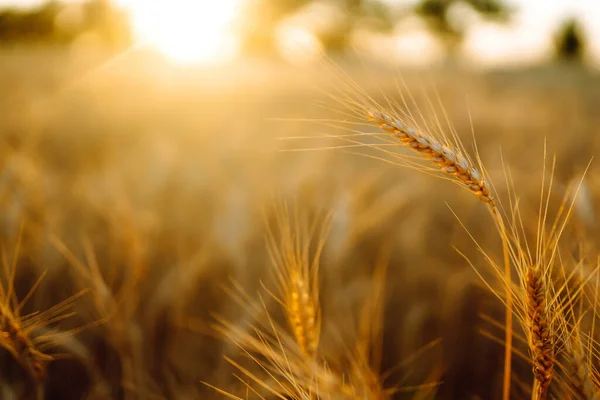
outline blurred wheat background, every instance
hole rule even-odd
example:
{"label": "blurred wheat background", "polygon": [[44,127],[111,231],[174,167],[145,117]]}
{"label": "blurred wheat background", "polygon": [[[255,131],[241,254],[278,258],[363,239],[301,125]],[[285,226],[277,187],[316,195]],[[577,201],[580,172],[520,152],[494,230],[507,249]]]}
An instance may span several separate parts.
{"label": "blurred wheat background", "polygon": [[[598,399],[598,260],[600,181],[597,164],[600,96],[596,50],[600,43],[592,16],[599,13],[597,5],[583,1],[571,11],[548,5],[549,42],[533,42],[515,21],[525,22],[533,33],[538,25],[521,17],[532,12],[527,4],[495,1],[328,1],[120,2],[95,1],[30,5],[7,1],[0,13],[0,332],[0,399],[500,399]],[[348,93],[358,102],[372,102],[413,113],[422,124],[455,129],[473,159],[478,153],[512,233],[505,234],[512,244],[513,290],[518,303],[523,278],[540,301],[529,318],[515,311],[509,392],[503,391],[505,367],[505,285],[485,255],[502,265],[502,237],[484,205],[467,191],[403,164],[418,156],[400,146],[376,140],[383,131],[353,113]],[[547,226],[566,219],[553,261],[520,268],[525,247],[535,253],[535,235],[539,230],[540,193],[548,209]],[[536,349],[554,346],[548,393],[535,388],[550,376],[541,374]],[[554,339],[534,348],[527,341],[546,328]],[[549,314],[548,327],[530,331],[518,321],[533,322]],[[480,38],[494,26],[499,32],[482,52]],[[547,295],[530,287],[537,267]],[[515,46],[493,47],[503,37]]]}

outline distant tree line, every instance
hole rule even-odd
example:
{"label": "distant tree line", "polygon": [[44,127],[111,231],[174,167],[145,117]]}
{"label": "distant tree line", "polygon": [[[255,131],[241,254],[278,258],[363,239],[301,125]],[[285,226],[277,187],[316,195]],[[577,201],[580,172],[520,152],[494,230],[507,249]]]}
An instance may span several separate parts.
{"label": "distant tree line", "polygon": [[[471,21],[455,11],[461,8],[488,20],[503,22],[510,20],[512,12],[502,0],[419,0],[410,7],[396,6],[382,0],[252,0],[245,3],[249,7],[239,27],[244,51],[249,54],[271,54],[275,51],[276,31],[279,22],[313,3],[319,2],[339,10],[339,18],[332,24],[316,33],[327,52],[344,52],[351,44],[352,32],[359,28],[382,32],[391,32],[397,23],[408,16],[419,16],[432,33],[438,36],[450,54],[457,53]],[[24,10],[15,8],[0,9],[0,43],[25,43],[46,42],[69,45],[83,35],[91,33],[106,46],[120,48],[128,46],[132,40],[132,34],[127,15],[109,0],[86,0],[76,5],[63,3],[58,0],[51,0],[38,7]],[[576,20],[566,20],[555,36],[555,58],[582,61],[585,48],[584,34]],[[68,12],[75,6],[78,12]],[[194,1],[211,1],[207,0],[189,0]]]}
{"label": "distant tree line", "polygon": [[26,9],[14,8],[7,8],[0,10],[0,43],[40,43],[69,44],[85,34],[93,34],[103,44],[109,47],[117,48],[126,46],[131,42],[132,36],[126,14],[119,10],[108,0],[87,0],[80,4],[67,4],[56,1],[49,1],[35,8]]}
{"label": "distant tree line", "polygon": [[[486,20],[501,23],[509,22],[514,12],[503,0],[421,0],[406,8],[400,3],[396,6],[380,0],[319,0],[323,3],[337,7],[342,11],[343,19],[328,29],[316,33],[327,52],[338,52],[346,50],[350,46],[351,32],[359,27],[382,32],[390,32],[396,23],[409,16],[417,16],[423,20],[426,27],[439,38],[451,55],[458,52],[472,21],[456,10],[466,10]],[[254,17],[245,19],[242,29],[245,50],[251,54],[271,52],[274,45],[276,26],[281,21],[317,0],[252,0],[252,9],[246,14]],[[575,19],[566,19],[554,37],[555,49],[555,58],[582,62],[585,48],[585,35]]]}

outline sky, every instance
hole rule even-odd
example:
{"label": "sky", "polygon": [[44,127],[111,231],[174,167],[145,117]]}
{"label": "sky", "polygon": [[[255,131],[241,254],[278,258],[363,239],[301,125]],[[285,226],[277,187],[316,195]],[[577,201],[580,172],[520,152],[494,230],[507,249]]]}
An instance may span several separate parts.
{"label": "sky", "polygon": [[[536,61],[548,54],[551,47],[552,37],[560,23],[569,17],[576,17],[581,23],[589,41],[589,49],[593,60],[600,65],[600,0],[504,0],[508,4],[515,7],[518,11],[509,25],[498,25],[482,22],[476,23],[467,36],[464,48],[467,56],[471,55],[484,63],[498,64],[516,62]],[[0,6],[21,6],[25,7],[39,4],[43,0],[0,0]],[[417,46],[420,40],[418,35],[413,38],[409,37],[405,38],[404,43],[414,41],[413,46]],[[390,3],[409,3],[417,0],[383,0]],[[114,0],[124,4],[133,0]],[[207,0],[187,0],[191,1],[209,1]]]}
{"label": "sky", "polygon": [[600,62],[600,1],[596,0],[511,0],[506,2],[512,4],[520,9],[511,26],[482,29],[476,29],[471,34],[471,44],[478,41],[485,42],[484,34],[494,37],[494,29],[499,33],[496,37],[497,43],[494,47],[498,47],[499,53],[506,52],[512,52],[523,57],[527,57],[527,52],[535,53],[544,51],[551,46],[553,36],[561,22],[570,17],[575,17],[581,23],[586,36],[589,40],[590,53],[596,62]]}

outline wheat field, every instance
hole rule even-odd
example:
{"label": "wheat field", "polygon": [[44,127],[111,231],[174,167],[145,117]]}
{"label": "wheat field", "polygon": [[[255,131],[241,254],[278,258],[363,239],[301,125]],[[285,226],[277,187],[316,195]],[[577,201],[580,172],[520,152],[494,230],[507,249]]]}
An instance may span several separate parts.
{"label": "wheat field", "polygon": [[486,72],[436,68],[429,71],[401,70],[349,60],[332,60],[308,67],[293,67],[274,62],[245,61],[226,68],[175,68],[141,53],[99,65],[52,49],[14,49],[0,51],[0,144],[1,315],[0,398],[5,399],[531,399],[600,399],[596,319],[599,286],[597,208],[600,203],[600,175],[597,168],[600,86],[597,73],[573,66],[553,65],[527,70]]}

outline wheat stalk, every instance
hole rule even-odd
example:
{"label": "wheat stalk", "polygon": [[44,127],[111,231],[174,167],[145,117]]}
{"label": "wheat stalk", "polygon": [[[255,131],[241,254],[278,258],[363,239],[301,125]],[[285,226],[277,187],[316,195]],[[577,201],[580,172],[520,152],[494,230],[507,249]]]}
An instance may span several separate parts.
{"label": "wheat stalk", "polygon": [[435,137],[413,128],[380,108],[363,107],[367,120],[389,134],[400,144],[426,157],[439,167],[443,173],[451,176],[460,184],[474,194],[483,202],[488,205],[497,226],[502,243],[504,264],[503,278],[505,285],[506,303],[505,330],[505,341],[503,393],[503,400],[508,400],[510,396],[512,347],[512,334],[513,296],[511,288],[511,276],[510,255],[508,237],[504,222],[482,173],[463,152],[458,144],[454,146],[447,141],[443,143]]}

